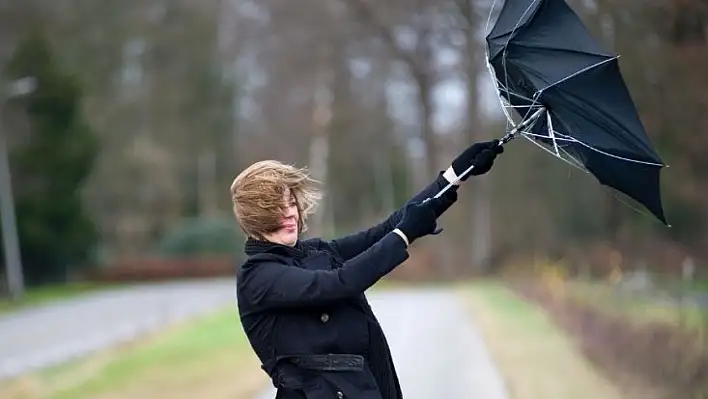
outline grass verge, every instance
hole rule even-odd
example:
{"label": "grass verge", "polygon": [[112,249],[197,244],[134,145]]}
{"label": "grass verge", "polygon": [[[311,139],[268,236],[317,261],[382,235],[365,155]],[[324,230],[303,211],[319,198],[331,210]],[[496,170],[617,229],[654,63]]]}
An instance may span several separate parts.
{"label": "grass verge", "polygon": [[541,309],[521,299],[501,284],[494,282],[480,282],[461,288],[460,293],[482,333],[506,383],[511,399],[598,399],[618,399],[622,397],[617,389],[608,381],[587,361],[571,339],[555,326]]}
{"label": "grass verge", "polygon": [[622,293],[609,284],[601,282],[567,281],[562,284],[562,293],[584,305],[593,307],[610,316],[627,318],[627,320],[636,323],[656,323],[691,330],[699,329],[704,330],[708,324],[708,310],[697,307],[685,305],[680,306],[667,300],[662,300],[660,295],[653,292]]}
{"label": "grass verge", "polygon": [[238,316],[235,309],[229,308],[182,324],[140,340],[76,361],[40,372],[27,375],[0,386],[0,397],[16,399],[83,399],[144,398],[148,399],[173,398],[229,398],[233,399],[250,398],[268,382],[249,346],[238,322]]}

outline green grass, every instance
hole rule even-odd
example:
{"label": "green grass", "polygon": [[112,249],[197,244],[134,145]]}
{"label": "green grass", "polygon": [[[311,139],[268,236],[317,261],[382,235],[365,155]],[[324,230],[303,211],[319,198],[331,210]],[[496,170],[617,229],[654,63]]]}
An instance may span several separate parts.
{"label": "green grass", "polygon": [[616,399],[621,397],[616,388],[594,369],[569,337],[555,325],[540,308],[521,299],[504,286],[496,282],[485,281],[461,288],[461,295],[469,306],[473,318],[482,331],[491,353],[505,380],[511,399],[570,399]]}
{"label": "green grass", "polygon": [[109,288],[115,288],[121,286],[119,285],[84,282],[80,283],[73,283],[57,285],[52,285],[27,289],[23,297],[18,301],[13,301],[9,299],[0,299],[0,313],[5,313],[11,311],[42,304],[58,300],[67,299],[88,293]]}
{"label": "green grass", "polygon": [[[230,308],[195,320],[140,342],[53,368],[19,380],[15,385],[14,394],[24,398],[69,399],[120,397],[168,398],[194,391],[189,397],[220,397],[220,391],[226,388],[234,390],[233,384],[239,385],[239,368],[248,364],[250,372],[242,373],[241,377],[260,372],[241,329],[235,308]],[[17,393],[28,387],[32,387],[30,395],[26,396]],[[5,397],[0,389],[0,397]]]}

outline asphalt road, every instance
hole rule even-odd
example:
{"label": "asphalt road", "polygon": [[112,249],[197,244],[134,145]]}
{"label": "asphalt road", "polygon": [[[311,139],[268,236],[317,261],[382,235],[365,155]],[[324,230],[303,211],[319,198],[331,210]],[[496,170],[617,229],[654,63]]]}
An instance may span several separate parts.
{"label": "asphalt road", "polygon": [[[480,333],[469,317],[468,313],[459,302],[452,292],[441,289],[408,289],[368,294],[371,305],[386,333],[399,376],[405,399],[436,399],[440,398],[471,399],[504,399],[508,397],[502,379],[487,350]],[[272,399],[275,395],[274,389],[269,389],[259,395],[257,399]]]}
{"label": "asphalt road", "polygon": [[230,303],[235,304],[233,279],[220,279],[189,282],[174,282],[159,284],[142,285],[97,293],[0,317],[0,379],[17,375],[24,372],[58,363],[129,339],[138,334],[162,327],[170,323],[205,312]]}

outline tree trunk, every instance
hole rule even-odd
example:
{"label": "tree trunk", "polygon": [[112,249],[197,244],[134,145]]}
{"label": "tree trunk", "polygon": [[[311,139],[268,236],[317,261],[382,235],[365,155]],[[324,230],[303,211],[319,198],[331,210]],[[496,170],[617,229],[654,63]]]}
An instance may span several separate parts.
{"label": "tree trunk", "polygon": [[435,133],[433,125],[433,114],[434,110],[433,103],[431,82],[429,77],[425,74],[416,74],[416,82],[418,86],[420,95],[421,119],[421,136],[425,149],[425,165],[426,179],[431,178],[437,174],[440,167],[438,163],[438,151],[435,138]]}
{"label": "tree trunk", "polygon": [[[471,245],[471,254],[470,259],[472,266],[480,270],[488,270],[491,256],[491,202],[490,197],[491,193],[489,181],[486,176],[470,179],[473,184],[470,188],[471,216],[470,224],[472,228]],[[466,6],[468,29],[466,52],[467,92],[467,142],[463,145],[468,146],[474,142],[485,139],[480,123],[478,93],[478,80],[481,70],[480,43],[475,35],[478,27],[473,1],[469,0]]]}
{"label": "tree trunk", "polygon": [[[312,118],[313,124],[313,131],[309,148],[309,163],[313,178],[321,182],[323,186],[327,188],[328,172],[329,142],[329,126],[332,116],[331,97],[328,93],[332,90],[333,76],[334,72],[332,66],[332,47],[328,44],[323,44],[319,54],[318,67],[320,71],[314,90]],[[311,234],[320,236],[324,233],[326,221],[332,219],[325,216],[329,211],[326,198],[319,205],[319,209],[312,215],[312,219],[310,224]]]}

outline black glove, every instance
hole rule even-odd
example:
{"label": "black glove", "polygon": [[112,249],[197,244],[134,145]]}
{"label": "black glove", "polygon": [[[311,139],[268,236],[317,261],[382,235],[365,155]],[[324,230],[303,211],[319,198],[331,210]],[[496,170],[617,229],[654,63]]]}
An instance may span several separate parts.
{"label": "black glove", "polygon": [[494,161],[497,155],[503,153],[504,147],[500,145],[498,140],[492,140],[492,141],[476,143],[464,150],[458,157],[454,159],[451,165],[456,175],[459,176],[472,165],[475,165],[469,173],[459,180],[466,181],[468,177],[472,175],[476,176],[484,174],[490,171]]}
{"label": "black glove", "polygon": [[405,207],[401,220],[396,227],[404,233],[408,239],[410,245],[417,239],[426,235],[433,234],[437,234],[442,230],[437,230],[437,221],[436,223],[438,209],[443,205],[444,198],[431,198],[422,202],[416,203],[410,203]]}

